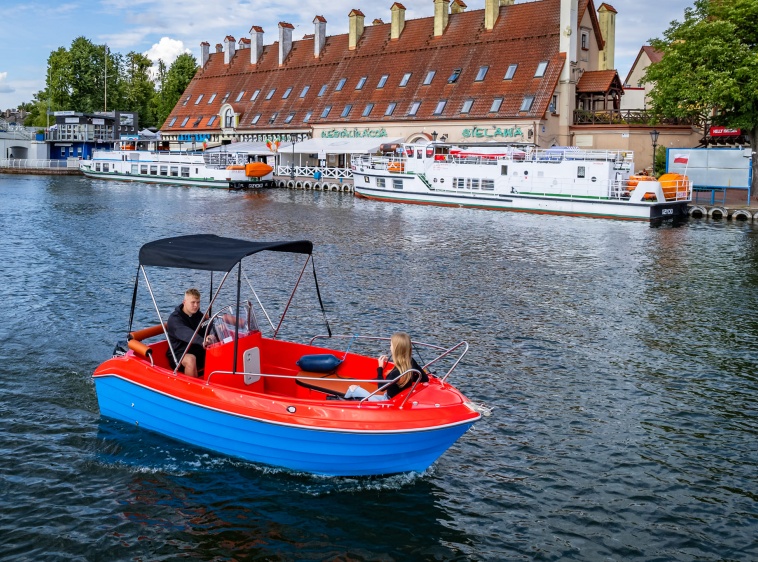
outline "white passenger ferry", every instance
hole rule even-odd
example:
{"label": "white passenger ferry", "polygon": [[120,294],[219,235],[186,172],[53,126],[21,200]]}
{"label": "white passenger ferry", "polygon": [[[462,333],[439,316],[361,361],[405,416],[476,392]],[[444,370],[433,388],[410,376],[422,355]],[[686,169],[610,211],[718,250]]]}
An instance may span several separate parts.
{"label": "white passenger ferry", "polygon": [[633,153],[628,151],[584,150],[574,147],[559,147],[540,149],[532,146],[497,144],[456,144],[433,142],[428,144],[404,144],[391,154],[354,156],[352,162],[355,192],[357,196],[385,201],[597,217],[642,220],[686,217],[692,193],[692,183],[682,174],[666,174],[657,180],[647,176],[634,176]]}
{"label": "white passenger ferry", "polygon": [[114,150],[94,150],[92,160],[83,160],[80,164],[80,168],[84,175],[91,178],[130,181],[236,189],[256,188],[273,186],[273,168],[264,162],[250,161],[254,157],[244,152],[190,152],[131,150],[122,147]]}

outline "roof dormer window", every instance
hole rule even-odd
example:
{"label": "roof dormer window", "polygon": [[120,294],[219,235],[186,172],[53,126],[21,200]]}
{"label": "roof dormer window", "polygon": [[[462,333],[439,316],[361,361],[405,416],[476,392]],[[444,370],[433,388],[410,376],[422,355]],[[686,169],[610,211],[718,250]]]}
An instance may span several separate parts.
{"label": "roof dormer window", "polygon": [[193,124],[193,127],[197,127],[201,121],[203,117],[202,115],[198,117],[197,117]]}
{"label": "roof dormer window", "polygon": [[455,83],[461,75],[462,69],[458,68],[453,70],[453,71],[448,79],[448,83]]}
{"label": "roof dormer window", "polygon": [[405,87],[408,83],[412,75],[412,73],[405,73],[399,84],[400,87]]}
{"label": "roof dormer window", "polygon": [[204,94],[200,94],[196,100],[195,103],[195,105],[198,105],[200,103],[204,96]]}
{"label": "roof dormer window", "polygon": [[278,116],[278,112],[274,112],[271,116],[269,120],[269,124],[273,124]]}
{"label": "roof dormer window", "polygon": [[308,111],[305,115],[303,119],[304,124],[305,123],[309,122],[310,119],[312,115],[312,111]]}
{"label": "roof dormer window", "polygon": [[324,108],[321,114],[321,118],[326,118],[329,114],[332,106],[330,105]]}
{"label": "roof dormer window", "polygon": [[447,101],[448,100],[440,100],[437,105],[434,111],[434,115],[441,115],[443,112],[445,108]]}
{"label": "roof dormer window", "polygon": [[285,125],[286,124],[290,123],[293,119],[296,113],[292,112],[288,114],[284,121]]}
{"label": "roof dormer window", "polygon": [[277,88],[272,88],[266,96],[265,100],[270,100],[274,96],[276,89]]}
{"label": "roof dormer window", "polygon": [[362,116],[365,117],[369,116],[374,106],[374,104],[372,103],[368,103],[365,107],[363,111]]}
{"label": "roof dormer window", "polygon": [[338,83],[335,89],[335,91],[341,91],[343,88],[346,82],[346,78],[341,78]]}
{"label": "roof dormer window", "polygon": [[177,119],[177,117],[173,117],[169,123],[169,125],[167,126],[172,127],[174,125]]}
{"label": "roof dormer window", "polygon": [[213,93],[209,99],[207,103],[210,104],[214,101],[217,95],[216,93]]}
{"label": "roof dormer window", "polygon": [[534,100],[534,96],[530,96],[528,95],[523,98],[521,106],[519,111],[527,112],[531,110]]}
{"label": "roof dormer window", "polygon": [[209,117],[207,124],[207,126],[212,126],[215,121],[217,116],[215,115],[213,115]]}
{"label": "roof dormer window", "polygon": [[318,97],[321,97],[326,93],[327,89],[328,86],[326,84],[322,86],[318,94]]}
{"label": "roof dormer window", "polygon": [[473,99],[466,99],[463,104],[460,113],[465,114],[469,113],[473,105],[474,101]]}
{"label": "roof dormer window", "polygon": [[291,93],[293,88],[292,87],[288,87],[285,91],[282,97],[282,99],[287,99]]}
{"label": "roof dormer window", "polygon": [[389,75],[385,75],[387,74],[383,75],[382,75],[377,85],[377,89],[380,89],[384,87],[388,79]]}
{"label": "roof dormer window", "polygon": [[421,104],[421,102],[419,101],[413,101],[411,105],[408,114],[410,116],[414,116],[416,115]]}
{"label": "roof dormer window", "polygon": [[309,85],[306,85],[301,92],[299,97],[302,98],[304,98],[308,92],[310,87]]}
{"label": "roof dormer window", "polygon": [[436,73],[437,72],[433,70],[429,70],[423,82],[423,85],[430,85]]}
{"label": "roof dormer window", "polygon": [[221,102],[223,105],[226,102],[230,95],[230,92],[227,92],[223,98]]}
{"label": "roof dormer window", "polygon": [[183,104],[183,106],[186,106],[187,104],[190,100],[191,96],[189,95],[188,95]]}
{"label": "roof dormer window", "polygon": [[341,114],[341,117],[348,117],[352,108],[352,104],[347,104],[344,108]]}
{"label": "roof dormer window", "polygon": [[361,90],[365,84],[367,80],[367,76],[364,76],[360,78],[357,84],[355,89],[357,90]]}
{"label": "roof dormer window", "polygon": [[256,89],[253,94],[250,101],[255,101],[258,97],[260,93],[260,89]]}
{"label": "roof dormer window", "polygon": [[261,116],[261,114],[259,113],[254,116],[251,122],[253,125],[257,124]]}
{"label": "roof dormer window", "polygon": [[385,116],[390,116],[393,114],[396,107],[396,102],[390,102],[388,105],[387,109],[385,112]]}
{"label": "roof dormer window", "polygon": [[242,98],[246,92],[243,89],[238,95],[235,100],[235,102],[239,102]]}
{"label": "roof dormer window", "polygon": [[545,73],[546,69],[548,65],[548,61],[543,61],[539,63],[536,71],[534,77],[543,77]]}
{"label": "roof dormer window", "polygon": [[492,113],[500,112],[499,111],[502,105],[503,99],[502,97],[498,97],[494,98],[491,106],[489,111]]}
{"label": "roof dormer window", "polygon": [[518,64],[510,64],[508,68],[506,74],[504,78],[504,80],[509,80],[513,79],[514,76],[518,66]]}
{"label": "roof dormer window", "polygon": [[489,66],[481,66],[476,76],[475,81],[479,82],[484,80],[487,74]]}
{"label": "roof dormer window", "polygon": [[180,126],[183,127],[186,125],[189,120],[189,116],[188,116],[184,118]]}

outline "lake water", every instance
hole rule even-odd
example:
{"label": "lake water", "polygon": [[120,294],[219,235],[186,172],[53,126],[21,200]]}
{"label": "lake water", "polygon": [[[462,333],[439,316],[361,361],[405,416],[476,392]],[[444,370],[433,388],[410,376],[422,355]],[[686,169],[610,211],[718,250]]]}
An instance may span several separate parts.
{"label": "lake water", "polygon": [[[745,560],[758,558],[758,452],[758,229],[746,223],[695,220],[677,228],[640,223],[389,204],[359,200],[348,194],[276,190],[254,193],[92,181],[81,177],[0,176],[0,297],[5,306],[0,331],[0,554],[2,560],[601,560]],[[370,479],[311,477],[230,459],[100,417],[91,374],[125,333],[139,246],[155,238],[202,232],[252,239],[312,239],[322,292],[334,332],[384,336],[403,328],[418,339],[450,345],[465,339],[471,348],[451,381],[470,397],[494,409],[425,473]],[[293,338],[322,332],[314,304],[299,301],[294,312],[306,326],[288,328]],[[291,276],[274,282],[270,296],[295,281]],[[184,287],[175,287],[177,304]]]}

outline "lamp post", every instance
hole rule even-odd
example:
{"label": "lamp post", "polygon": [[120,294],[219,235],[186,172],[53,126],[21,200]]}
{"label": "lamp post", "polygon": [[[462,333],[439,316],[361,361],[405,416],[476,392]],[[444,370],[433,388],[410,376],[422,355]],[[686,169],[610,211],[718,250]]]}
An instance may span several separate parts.
{"label": "lamp post", "polygon": [[433,142],[436,142],[438,134],[436,131],[433,131],[431,134]]}
{"label": "lamp post", "polygon": [[652,174],[654,178],[656,174],[656,161],[655,163],[656,157],[656,151],[658,139],[660,134],[656,129],[650,131],[650,135],[653,147],[653,157]]}

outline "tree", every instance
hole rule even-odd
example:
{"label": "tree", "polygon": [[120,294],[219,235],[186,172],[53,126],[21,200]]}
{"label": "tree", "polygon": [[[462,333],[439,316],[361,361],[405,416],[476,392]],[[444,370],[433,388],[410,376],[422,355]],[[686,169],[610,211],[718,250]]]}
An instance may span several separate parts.
{"label": "tree", "polygon": [[179,101],[185,90],[197,71],[198,67],[195,57],[188,53],[184,53],[178,57],[171,65],[166,73],[162,88],[159,93],[161,100],[157,117],[157,121],[160,127]]}
{"label": "tree", "polygon": [[145,126],[153,126],[155,122],[151,101],[156,95],[155,85],[150,76],[150,69],[153,62],[144,55],[135,52],[131,52],[126,55],[124,68],[122,74],[124,99],[121,108],[125,110],[138,112],[140,116],[140,123]]}
{"label": "tree", "polygon": [[663,53],[661,61],[648,66],[645,81],[655,83],[650,95],[653,111],[662,116],[710,120],[715,124],[743,130],[749,140],[753,155],[751,192],[758,193],[758,159],[756,153],[758,138],[758,0],[731,0],[727,1],[695,0],[694,7],[685,9],[684,22],[673,21],[662,38],[651,41],[651,45]]}

